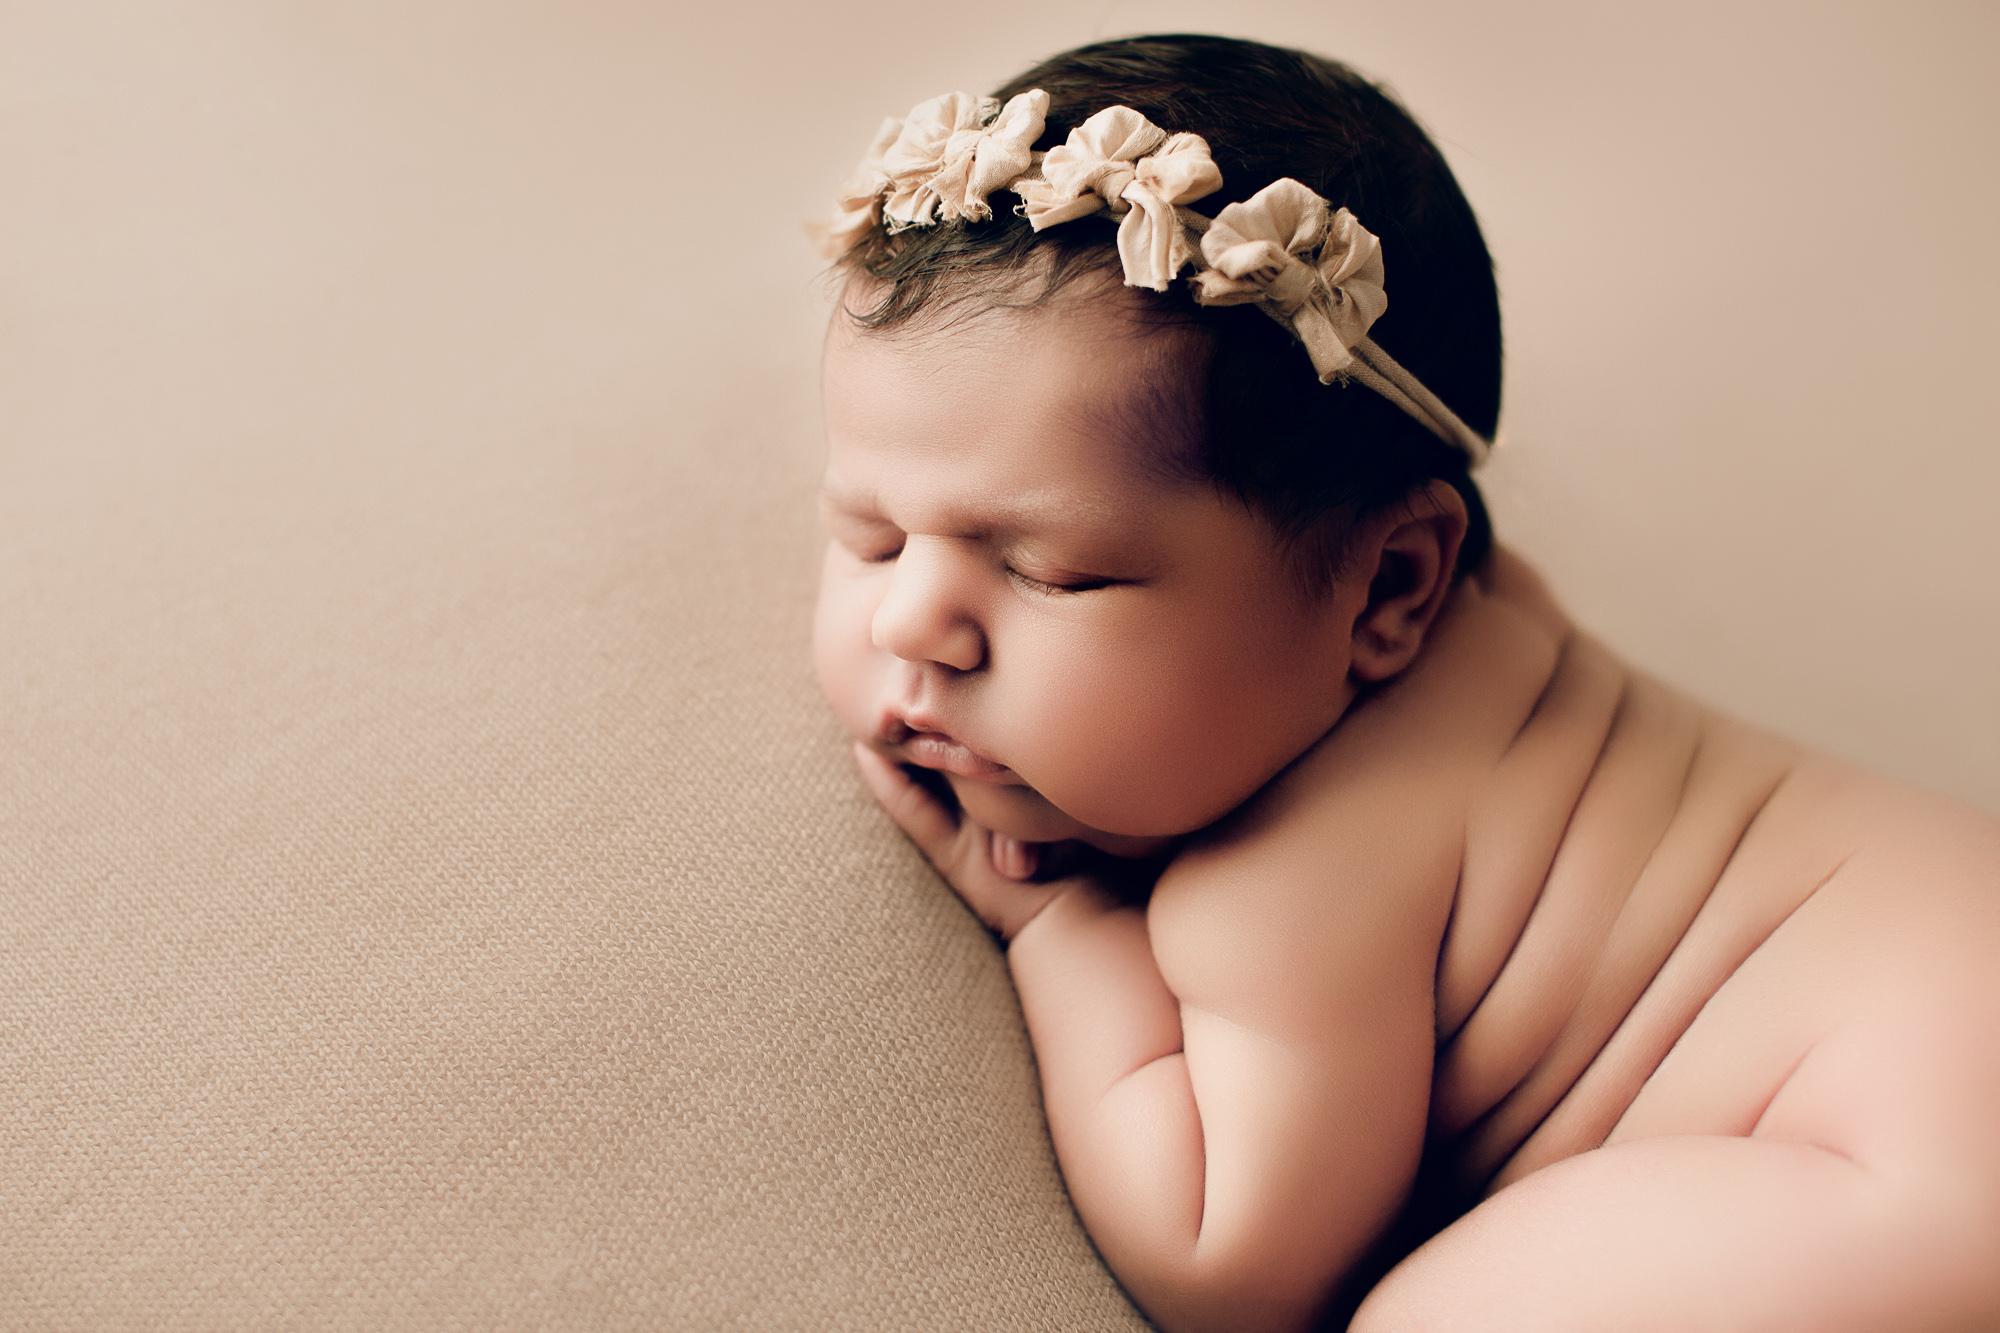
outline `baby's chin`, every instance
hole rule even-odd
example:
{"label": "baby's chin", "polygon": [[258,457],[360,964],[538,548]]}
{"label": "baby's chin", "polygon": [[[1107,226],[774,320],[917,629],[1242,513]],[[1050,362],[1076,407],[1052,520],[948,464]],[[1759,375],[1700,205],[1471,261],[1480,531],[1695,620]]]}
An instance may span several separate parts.
{"label": "baby's chin", "polygon": [[1085,825],[1059,809],[1033,788],[1023,785],[1001,785],[946,776],[964,811],[975,822],[1001,834],[1025,842],[1045,843],[1075,840],[1117,857],[1140,858],[1152,855],[1174,841],[1172,837],[1113,834]]}

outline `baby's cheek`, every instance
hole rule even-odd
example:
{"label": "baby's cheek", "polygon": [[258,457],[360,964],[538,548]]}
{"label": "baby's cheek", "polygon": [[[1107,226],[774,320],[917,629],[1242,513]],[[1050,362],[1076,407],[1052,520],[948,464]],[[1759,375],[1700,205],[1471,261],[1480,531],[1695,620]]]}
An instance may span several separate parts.
{"label": "baby's cheek", "polygon": [[1242,803],[1319,733],[1290,716],[1304,709],[1270,697],[1269,681],[1258,671],[1225,674],[1205,669],[1193,653],[1165,660],[1138,653],[1121,661],[1115,674],[1091,676],[1063,698],[1051,719],[1052,765],[1064,779],[1042,789],[1067,812],[1093,827],[1136,836],[1176,836],[1207,826]]}
{"label": "baby's cheek", "polygon": [[813,650],[816,671],[822,689],[844,727],[856,738],[871,740],[878,720],[879,696],[876,678],[883,669],[882,654],[872,646],[871,623],[879,595],[864,581],[842,576],[833,569],[830,555],[815,614]]}
{"label": "baby's cheek", "polygon": [[1004,717],[1032,723],[1032,731],[1008,751],[1023,756],[1022,773],[1055,805],[1084,824],[1113,833],[1149,836],[1179,834],[1201,826],[1220,813],[1206,793],[1189,791],[1190,782],[1203,768],[1188,739],[1204,729],[1200,700],[1186,698],[1172,674],[1147,669],[1155,664],[1108,652],[1064,663],[1049,663],[1035,675],[1049,686],[1033,701],[1018,697],[998,710]]}

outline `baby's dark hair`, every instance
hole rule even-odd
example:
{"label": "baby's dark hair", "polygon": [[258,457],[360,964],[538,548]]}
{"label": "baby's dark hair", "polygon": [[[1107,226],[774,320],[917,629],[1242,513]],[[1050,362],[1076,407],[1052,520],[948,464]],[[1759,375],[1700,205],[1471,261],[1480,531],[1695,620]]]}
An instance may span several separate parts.
{"label": "baby's dark hair", "polygon": [[[1051,98],[1040,150],[1058,145],[1089,116],[1109,106],[1128,105],[1170,133],[1191,131],[1207,140],[1225,184],[1195,206],[1208,215],[1288,175],[1353,214],[1382,241],[1390,306],[1368,334],[1476,430],[1491,439],[1500,407],[1501,334],[1492,264],[1474,215],[1441,155],[1409,114],[1386,92],[1338,62],[1299,51],[1213,36],[1169,35],[1097,42],[1050,58],[995,91],[1000,100],[1039,87]],[[1178,283],[1165,295],[1142,294],[1159,318],[1193,331],[1194,374],[1173,379],[1189,386],[1183,415],[1197,418],[1190,466],[1264,513],[1287,541],[1306,586],[1320,588],[1338,572],[1352,522],[1393,507],[1430,479],[1443,479],[1460,493],[1472,520],[1457,563],[1461,574],[1482,566],[1492,546],[1490,519],[1465,457],[1387,400],[1358,384],[1323,386],[1291,332],[1252,306],[1198,306]],[[1082,276],[1119,271],[1112,226],[1087,220],[1035,233],[1000,194],[992,221],[948,223],[890,234],[879,222],[841,262],[844,269],[868,275],[874,304],[852,316],[864,328],[886,330],[975,301],[986,307],[1040,305]],[[1038,273],[1043,284],[1025,300],[1018,293]]]}

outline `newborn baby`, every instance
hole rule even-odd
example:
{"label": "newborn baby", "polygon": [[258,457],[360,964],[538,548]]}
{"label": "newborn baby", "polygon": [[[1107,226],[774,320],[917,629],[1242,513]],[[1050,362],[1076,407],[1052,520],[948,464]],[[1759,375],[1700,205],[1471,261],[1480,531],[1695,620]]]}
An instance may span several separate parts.
{"label": "newborn baby", "polygon": [[[1400,108],[1338,64],[1247,43],[1180,37],[1105,43],[1047,61],[992,99],[943,98],[886,127],[832,234],[846,281],[825,347],[827,557],[815,638],[819,672],[872,791],[1007,949],[1040,1067],[1051,1134],[1075,1204],[1106,1262],[1164,1329],[1295,1329],[1354,1313],[1355,1329],[1887,1329],[2000,1327],[2000,825],[1969,809],[1874,778],[1708,711],[1621,664],[1570,624],[1528,567],[1492,543],[1470,470],[1498,408],[1498,331],[1486,252],[1445,166]],[[986,202],[1000,188],[1023,200],[1021,217]]]}

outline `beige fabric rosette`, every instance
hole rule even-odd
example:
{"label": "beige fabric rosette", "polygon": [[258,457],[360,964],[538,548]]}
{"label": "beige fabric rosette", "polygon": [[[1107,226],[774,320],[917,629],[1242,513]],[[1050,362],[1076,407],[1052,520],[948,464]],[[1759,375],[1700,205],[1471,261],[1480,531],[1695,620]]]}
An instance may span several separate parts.
{"label": "beige fabric rosette", "polygon": [[1197,301],[1213,306],[1261,301],[1268,312],[1290,324],[1305,346],[1322,381],[1329,383],[1352,364],[1351,350],[1387,308],[1380,243],[1345,207],[1330,213],[1327,201],[1298,181],[1286,177],[1220,211],[1200,242],[1207,267],[1196,277]]}
{"label": "beige fabric rosette", "polygon": [[1332,211],[1328,201],[1295,179],[1282,178],[1243,201],[1224,206],[1201,237],[1203,268],[1194,278],[1196,301],[1206,305],[1254,303],[1296,333],[1323,383],[1352,377],[1379,393],[1478,464],[1492,446],[1367,335],[1388,308],[1381,244],[1345,207]]}
{"label": "beige fabric rosette", "polygon": [[1012,187],[1024,200],[1022,212],[1036,231],[1101,211],[1119,220],[1117,242],[1126,284],[1163,292],[1197,253],[1186,205],[1219,189],[1223,180],[1202,137],[1186,133],[1169,135],[1130,107],[1114,106],[1095,114],[1070,133],[1065,144],[1050,150],[1042,160],[1040,177],[1021,180]]}
{"label": "beige fabric rosette", "polygon": [[1001,102],[956,91],[919,103],[904,119],[886,118],[868,152],[838,190],[834,215],[821,238],[822,253],[832,259],[845,253],[882,218],[892,232],[943,221],[990,219],[989,196],[1029,170],[1034,160],[1033,145],[1043,132],[1049,95],[1038,88]]}
{"label": "beige fabric rosette", "polygon": [[891,186],[884,159],[902,132],[903,120],[886,117],[868,151],[836,190],[834,214],[822,230],[816,224],[808,229],[814,233],[823,257],[835,260],[853,247],[881,218],[884,193]]}
{"label": "beige fabric rosette", "polygon": [[1010,98],[1004,107],[994,98],[952,93],[919,104],[904,121],[899,135],[884,153],[883,166],[891,184],[882,210],[892,230],[929,225],[936,221],[983,220],[992,216],[987,197],[1030,168],[1033,144],[1043,131],[1049,95],[1038,89]]}

